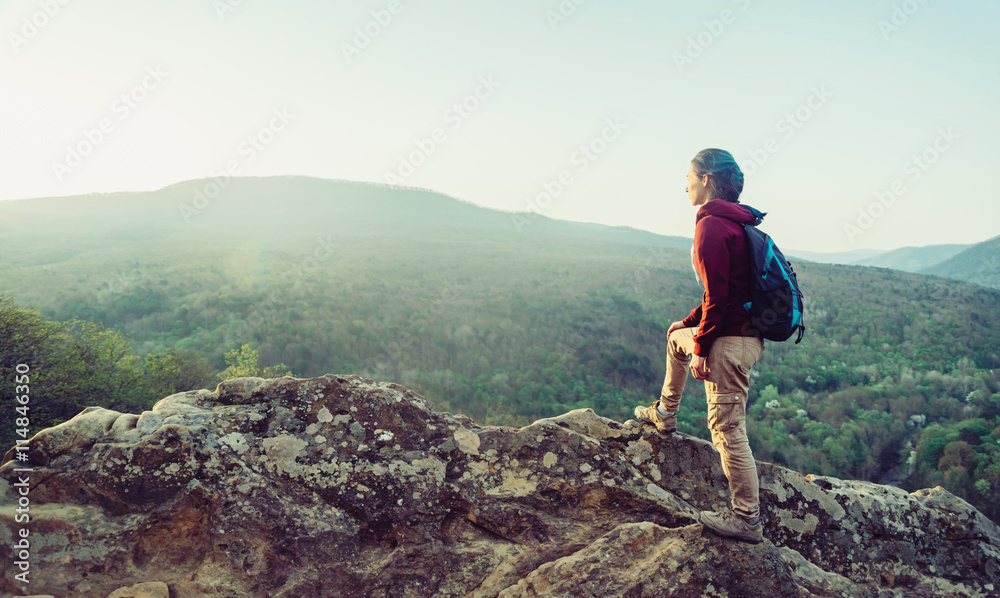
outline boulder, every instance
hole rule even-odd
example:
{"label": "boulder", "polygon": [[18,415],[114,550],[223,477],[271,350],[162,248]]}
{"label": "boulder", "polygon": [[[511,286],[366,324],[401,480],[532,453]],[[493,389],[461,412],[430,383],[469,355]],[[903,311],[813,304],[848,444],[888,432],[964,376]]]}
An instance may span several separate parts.
{"label": "boulder", "polygon": [[[728,508],[729,493],[716,450],[709,442],[683,435],[661,436],[652,426],[606,419],[585,409],[517,428],[480,426],[466,417],[432,411],[426,399],[401,386],[353,376],[328,376],[312,379],[239,379],[222,382],[214,392],[202,390],[168,396],[140,416],[93,408],[30,439],[24,462],[9,450],[0,471],[0,540],[12,546],[25,526],[30,532],[30,586],[18,580],[17,554],[0,553],[4,571],[0,592],[66,597],[211,596],[290,598],[326,597],[519,596],[994,596],[1000,594],[1000,529],[965,502],[939,488],[909,493],[894,487],[801,474],[767,463],[759,463],[765,543],[752,545],[718,537],[698,523],[698,510]],[[17,519],[27,478],[30,524]]]}

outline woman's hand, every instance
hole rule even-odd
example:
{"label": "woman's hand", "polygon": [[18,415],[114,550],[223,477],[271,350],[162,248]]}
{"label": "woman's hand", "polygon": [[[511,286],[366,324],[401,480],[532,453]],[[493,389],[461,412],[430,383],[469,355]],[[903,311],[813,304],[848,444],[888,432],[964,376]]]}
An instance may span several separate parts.
{"label": "woman's hand", "polygon": [[682,321],[675,321],[669,327],[667,332],[668,340],[670,335],[674,330],[685,328],[685,327]]}
{"label": "woman's hand", "polygon": [[689,366],[694,377],[699,380],[706,380],[710,371],[707,365],[707,359],[698,355],[693,355],[690,362]]}

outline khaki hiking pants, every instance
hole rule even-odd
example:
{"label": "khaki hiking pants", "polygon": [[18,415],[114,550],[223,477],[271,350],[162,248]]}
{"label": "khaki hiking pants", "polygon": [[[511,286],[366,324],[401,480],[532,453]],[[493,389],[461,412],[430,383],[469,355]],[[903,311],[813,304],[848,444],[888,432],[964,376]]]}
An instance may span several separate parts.
{"label": "khaki hiking pants", "polygon": [[[720,453],[723,470],[729,481],[733,508],[736,513],[750,519],[759,517],[759,483],[757,471],[746,433],[746,404],[749,387],[749,373],[764,351],[763,341],[757,337],[723,336],[714,341],[707,360],[708,376],[705,385],[708,408],[708,426],[711,431],[713,443]],[[666,364],[666,375],[661,394],[660,403],[665,411],[677,412],[687,377],[697,328],[676,329],[669,337]]]}

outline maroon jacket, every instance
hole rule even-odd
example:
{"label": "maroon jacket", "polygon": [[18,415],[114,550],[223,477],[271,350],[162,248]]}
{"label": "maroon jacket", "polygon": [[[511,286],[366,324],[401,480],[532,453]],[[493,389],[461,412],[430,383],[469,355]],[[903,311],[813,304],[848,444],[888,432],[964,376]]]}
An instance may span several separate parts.
{"label": "maroon jacket", "polygon": [[693,262],[705,289],[702,301],[683,322],[685,327],[699,327],[695,337],[695,354],[707,358],[714,340],[721,336],[760,336],[755,328],[749,325],[749,316],[743,304],[750,301],[750,286],[751,282],[750,253],[745,233],[740,223],[755,224],[756,218],[748,209],[739,204],[717,199],[704,204],[697,213],[694,239]]}

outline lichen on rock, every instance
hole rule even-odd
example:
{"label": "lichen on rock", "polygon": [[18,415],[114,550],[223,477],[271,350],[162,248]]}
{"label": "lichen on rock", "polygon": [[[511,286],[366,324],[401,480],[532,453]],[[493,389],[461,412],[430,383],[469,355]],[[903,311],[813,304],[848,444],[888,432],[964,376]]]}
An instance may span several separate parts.
{"label": "lichen on rock", "polygon": [[[351,376],[326,376],[309,380],[248,378],[225,381],[215,389],[175,394],[138,416],[91,407],[66,423],[40,432],[30,442],[32,539],[33,593],[87,598],[215,595],[283,597],[358,596],[886,596],[991,596],[1000,585],[1000,529],[965,502],[939,488],[912,493],[868,483],[802,475],[767,463],[759,463],[765,543],[754,546],[716,537],[697,523],[698,510],[726,508],[729,491],[712,444],[682,435],[660,436],[653,427],[632,421],[621,424],[583,408],[518,429],[480,426],[466,417],[434,412],[426,400],[404,387]],[[0,539],[11,542],[16,503],[14,463],[9,452],[0,473]],[[9,552],[3,556],[2,592],[21,593]]]}

